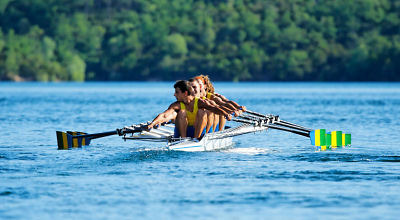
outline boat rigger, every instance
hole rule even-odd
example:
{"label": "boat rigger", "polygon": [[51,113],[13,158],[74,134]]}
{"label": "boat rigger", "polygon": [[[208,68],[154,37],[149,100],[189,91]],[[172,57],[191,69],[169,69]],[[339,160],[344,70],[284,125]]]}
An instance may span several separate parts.
{"label": "boat rigger", "polygon": [[336,131],[328,132],[324,129],[319,129],[315,130],[282,120],[276,115],[266,115],[248,110],[243,114],[231,120],[237,125],[221,131],[210,133],[206,133],[200,140],[188,137],[184,138],[174,138],[174,125],[170,123],[164,123],[156,128],[148,129],[148,123],[142,123],[106,132],[90,134],[83,132],[76,132],[66,131],[68,132],[57,131],[58,150],[64,150],[83,147],[90,144],[91,140],[112,135],[119,135],[125,140],[134,140],[156,142],[166,142],[166,149],[178,151],[212,151],[230,147],[233,143],[233,137],[256,132],[266,131],[269,129],[274,129],[292,133],[306,137],[310,139],[312,145],[324,148],[330,147],[347,146],[351,145],[351,134],[345,133],[341,131]]}

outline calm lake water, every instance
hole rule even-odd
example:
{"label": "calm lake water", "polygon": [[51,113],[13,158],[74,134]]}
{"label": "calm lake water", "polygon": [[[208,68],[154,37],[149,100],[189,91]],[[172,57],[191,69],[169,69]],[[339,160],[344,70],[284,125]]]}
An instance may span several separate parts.
{"label": "calm lake water", "polygon": [[93,133],[107,131],[150,120],[174,101],[172,83],[0,83],[0,219],[248,219],[398,219],[400,212],[400,150],[399,142],[400,120],[400,83],[216,83],[216,91],[256,112],[278,114],[282,119],[308,127],[352,132],[352,146],[333,150],[321,151],[310,145],[308,138],[280,131],[270,131],[236,137],[234,148],[216,152],[187,153],[167,151],[163,143],[125,142],[118,136],[114,136],[93,140],[91,145],[81,149],[58,151],[55,130],[73,130]]}

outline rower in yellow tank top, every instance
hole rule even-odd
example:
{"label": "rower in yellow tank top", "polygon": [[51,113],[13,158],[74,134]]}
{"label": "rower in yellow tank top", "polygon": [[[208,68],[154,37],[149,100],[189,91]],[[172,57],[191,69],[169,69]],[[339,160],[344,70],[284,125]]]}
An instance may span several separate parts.
{"label": "rower in yellow tank top", "polygon": [[[198,81],[200,85],[200,91],[204,96],[213,101],[219,106],[224,108],[226,112],[233,113],[237,116],[240,115],[244,110],[245,112],[245,108],[244,106],[240,106],[235,102],[229,100],[225,98],[225,97],[218,94],[214,93],[214,88],[208,77],[209,76],[200,75],[195,77]],[[213,129],[216,130],[223,130],[225,126],[224,126],[226,121],[224,117],[225,116],[219,115],[218,117],[214,117]],[[220,129],[215,127],[215,126],[219,124],[220,124]]]}
{"label": "rower in yellow tank top", "polygon": [[[189,81],[191,84],[194,94],[202,100],[208,100],[213,101],[212,99],[213,97],[213,93],[212,92],[206,93],[208,92],[203,89],[204,85],[201,77],[196,77],[189,80]],[[207,124],[206,129],[208,133],[215,131],[215,128],[219,127],[217,126],[219,122],[219,117],[217,118],[215,114],[211,112],[207,112]]]}
{"label": "rower in yellow tank top", "polygon": [[207,93],[206,96],[201,97],[201,99],[205,100],[206,99],[211,99],[211,96],[214,94],[210,93]]}
{"label": "rower in yellow tank top", "polygon": [[184,103],[182,102],[180,102],[180,106],[182,110],[185,110],[187,114],[188,126],[194,126],[195,120],[196,120],[196,116],[198,111],[198,99],[200,99],[196,97],[195,100],[194,104],[193,111],[191,112],[187,110],[186,109],[186,107]]}
{"label": "rower in yellow tank top", "polygon": [[[220,119],[218,118],[216,118],[218,116],[214,115],[214,118],[215,116],[212,126],[212,129],[209,130],[209,133],[216,131],[220,130],[219,129],[219,123]],[[210,100],[213,100],[211,99],[214,94],[210,92],[207,92],[206,94],[206,98]]]}
{"label": "rower in yellow tank top", "polygon": [[[215,131],[216,129],[219,130],[219,119],[215,118],[218,116],[212,114],[211,117],[211,121],[210,119],[209,126],[208,133],[211,133]],[[202,97],[203,99],[207,99],[212,100],[213,93],[208,92],[207,91],[206,96]]]}
{"label": "rower in yellow tank top", "polygon": [[[201,99],[196,97],[195,88],[191,85],[189,81],[181,80],[175,83],[174,85],[176,102],[173,102],[168,108],[168,109],[158,115],[151,123],[147,125],[147,129],[151,129],[163,123],[175,118],[175,122],[174,137],[177,138],[181,137],[184,138],[188,137],[197,138],[201,138],[205,134],[207,123],[207,114],[206,110],[213,113],[227,117],[229,121],[232,116],[227,112],[223,109],[213,104]],[[189,106],[191,111],[192,112],[187,111]],[[187,125],[190,123],[192,126]]]}

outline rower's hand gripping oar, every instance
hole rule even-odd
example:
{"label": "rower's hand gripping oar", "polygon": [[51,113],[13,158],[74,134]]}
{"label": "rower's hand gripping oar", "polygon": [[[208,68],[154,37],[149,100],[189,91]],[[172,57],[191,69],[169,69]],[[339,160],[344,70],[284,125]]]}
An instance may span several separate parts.
{"label": "rower's hand gripping oar", "polygon": [[56,131],[57,137],[58,149],[60,150],[72,148],[76,148],[89,145],[91,140],[99,138],[113,135],[117,135],[122,136],[126,134],[141,132],[146,129],[148,123],[141,123],[143,124],[139,124],[125,127],[121,129],[117,129],[113,131],[109,131],[105,132],[89,134],[82,132],[74,132],[70,131],[64,132],[60,131]]}

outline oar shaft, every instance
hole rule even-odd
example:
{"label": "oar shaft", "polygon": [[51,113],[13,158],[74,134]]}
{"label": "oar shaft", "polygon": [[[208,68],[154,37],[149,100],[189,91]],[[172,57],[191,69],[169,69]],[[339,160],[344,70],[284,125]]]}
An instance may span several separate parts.
{"label": "oar shaft", "polygon": [[98,133],[81,135],[76,135],[71,138],[87,138],[94,139],[118,134],[119,135],[123,135],[129,133],[133,133],[142,131],[144,129],[142,125],[138,126],[131,126],[130,128],[126,127],[122,129],[117,129],[113,131],[110,131]]}
{"label": "oar shaft", "polygon": [[280,120],[280,122],[285,123],[292,126],[296,126],[296,127],[304,129],[308,131],[311,131],[315,129],[313,129],[302,126],[292,123],[282,120]]}
{"label": "oar shaft", "polygon": [[[244,115],[240,115],[238,117],[246,120],[253,121],[257,121],[261,119],[253,116]],[[263,119],[262,119],[260,120],[265,120]]]}
{"label": "oar shaft", "polygon": [[[264,126],[270,128],[284,131],[293,133],[307,137],[311,137],[310,136],[309,132],[307,132],[296,130],[286,128],[277,126],[276,125],[268,124],[269,125],[265,124],[261,126]],[[257,124],[257,122],[248,120],[242,119],[233,118],[232,121],[234,121],[242,123],[253,124]]]}
{"label": "oar shaft", "polygon": [[306,137],[310,137],[310,134],[308,133],[296,130],[290,129],[285,128],[273,125],[268,125],[269,128],[280,130],[289,132],[304,136]]}
{"label": "oar shaft", "polygon": [[290,123],[286,123],[285,121],[280,121],[273,123],[275,124],[288,127],[293,128],[304,131],[308,132],[312,131],[312,130],[301,126]]}
{"label": "oar shaft", "polygon": [[[294,128],[308,132],[312,131],[314,129],[307,128],[293,123],[278,119],[280,120],[277,122],[280,122],[282,126],[290,127]],[[267,116],[260,113],[254,112],[255,111],[246,110],[247,113],[254,115],[259,117],[268,118]],[[274,122],[277,124],[279,123]]]}
{"label": "oar shaft", "polygon": [[252,121],[244,119],[233,118],[230,120],[242,123],[251,124],[256,124],[256,122],[254,121]]}
{"label": "oar shaft", "polygon": [[248,110],[246,110],[247,113],[255,115],[259,117],[265,117],[267,116],[260,113],[255,112]]}
{"label": "oar shaft", "polygon": [[108,136],[118,134],[118,131],[116,130],[112,131],[111,131],[99,133],[90,134],[80,135],[76,135],[71,138],[87,138],[87,137],[92,139]]}
{"label": "oar shaft", "polygon": [[[311,131],[310,129],[305,128],[301,126],[293,125],[295,124],[289,125],[288,126],[285,122],[281,123],[281,121],[276,121],[272,124],[275,124],[291,128],[306,132],[307,133]],[[240,115],[242,116],[238,116],[242,118],[250,121],[255,120],[251,117],[247,117],[249,116]]]}

